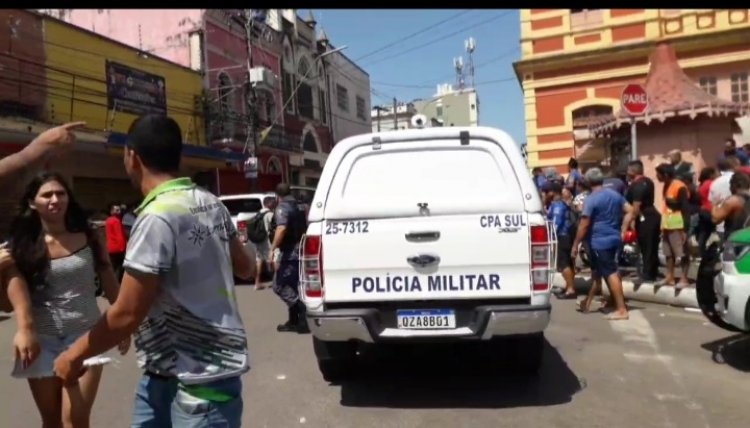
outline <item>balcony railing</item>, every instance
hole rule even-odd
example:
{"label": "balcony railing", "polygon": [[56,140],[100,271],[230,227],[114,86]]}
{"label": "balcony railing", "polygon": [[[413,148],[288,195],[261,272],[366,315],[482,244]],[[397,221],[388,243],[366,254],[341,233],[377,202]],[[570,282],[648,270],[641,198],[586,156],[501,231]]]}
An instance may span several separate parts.
{"label": "balcony railing", "polygon": [[[226,142],[228,146],[243,147],[248,141],[247,137],[249,118],[245,115],[234,112],[224,111],[217,107],[208,107],[208,134],[210,142]],[[276,123],[261,142],[261,146],[295,153],[301,153],[301,147],[297,138],[285,130],[281,124]],[[260,140],[262,134],[273,122],[261,120],[256,124],[255,136]],[[248,142],[253,145],[252,137]]]}

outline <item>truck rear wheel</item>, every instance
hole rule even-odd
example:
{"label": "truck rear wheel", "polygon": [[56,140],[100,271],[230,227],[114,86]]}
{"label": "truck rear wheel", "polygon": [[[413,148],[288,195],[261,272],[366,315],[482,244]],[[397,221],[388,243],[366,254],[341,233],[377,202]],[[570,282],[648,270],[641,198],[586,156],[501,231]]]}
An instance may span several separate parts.
{"label": "truck rear wheel", "polygon": [[329,382],[335,382],[345,380],[350,378],[356,373],[357,344],[353,342],[329,342],[313,337],[313,342],[314,350],[318,363],[319,369],[325,380]]}

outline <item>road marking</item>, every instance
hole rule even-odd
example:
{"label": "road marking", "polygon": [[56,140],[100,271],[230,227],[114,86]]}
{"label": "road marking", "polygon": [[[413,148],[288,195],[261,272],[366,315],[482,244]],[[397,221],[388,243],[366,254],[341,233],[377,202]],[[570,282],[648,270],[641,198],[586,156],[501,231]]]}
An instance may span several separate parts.
{"label": "road marking", "polygon": [[[609,323],[613,330],[618,333],[626,344],[630,344],[629,352],[623,354],[626,359],[633,363],[648,363],[655,361],[663,366],[672,379],[679,394],[663,392],[654,392],[654,397],[664,405],[667,426],[676,426],[685,427],[688,422],[698,423],[704,427],[709,428],[710,426],[701,405],[693,400],[681,379],[681,375],[677,370],[671,356],[661,353],[656,334],[650,323],[641,311],[629,311],[629,321],[613,321]],[[680,422],[675,424],[666,403],[677,403],[680,407],[700,416],[700,421],[695,420],[692,416],[679,414],[675,415]]]}

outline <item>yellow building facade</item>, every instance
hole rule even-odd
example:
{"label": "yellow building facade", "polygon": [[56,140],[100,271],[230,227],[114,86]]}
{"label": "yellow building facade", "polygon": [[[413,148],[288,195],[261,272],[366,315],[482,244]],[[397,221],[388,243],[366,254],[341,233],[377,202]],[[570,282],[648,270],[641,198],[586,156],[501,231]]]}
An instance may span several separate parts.
{"label": "yellow building facade", "polygon": [[649,67],[648,58],[658,43],[667,41],[675,48],[681,68],[706,91],[721,98],[742,103],[748,103],[748,78],[750,64],[750,9],[522,9],[520,14],[522,58],[513,65],[523,89],[529,166],[555,167],[561,172],[568,172],[565,166],[570,157],[583,158],[593,164],[610,155],[605,148],[597,147],[587,126],[599,118],[619,111],[622,90],[629,83],[644,83]]}
{"label": "yellow building facade", "polygon": [[183,131],[185,144],[206,145],[202,114],[196,109],[203,90],[202,76],[197,72],[160,58],[154,57],[97,34],[47,16],[43,16],[45,37],[44,44],[46,59],[46,74],[48,90],[47,105],[48,118],[55,123],[83,120],[87,122],[89,128],[124,133],[137,115],[112,105],[108,91],[108,79],[116,78],[108,72],[108,63],[120,64],[130,70],[163,79],[165,89],[166,113],[177,121]]}

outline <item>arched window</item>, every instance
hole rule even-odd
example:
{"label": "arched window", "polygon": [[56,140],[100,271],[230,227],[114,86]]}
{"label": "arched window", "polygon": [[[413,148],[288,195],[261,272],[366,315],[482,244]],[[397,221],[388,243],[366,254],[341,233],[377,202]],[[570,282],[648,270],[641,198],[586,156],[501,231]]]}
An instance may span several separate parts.
{"label": "arched window", "polygon": [[313,132],[307,132],[303,140],[303,150],[309,152],[313,152],[317,153],[318,151],[317,143],[312,133]]}
{"label": "arched window", "polygon": [[297,70],[297,78],[299,81],[297,92],[297,103],[300,116],[311,120],[319,116],[315,113],[315,107],[312,87],[309,82],[313,76],[309,75],[313,72],[310,67],[310,62],[305,58],[300,58]]}
{"label": "arched window", "polygon": [[268,174],[281,175],[282,173],[282,168],[281,163],[278,158],[274,157],[272,157],[268,160],[266,172]]}
{"label": "arched window", "polygon": [[307,59],[305,58],[301,58],[299,62],[297,70],[298,74],[298,77],[303,80],[308,80],[312,77],[310,74],[310,65]]}
{"label": "arched window", "polygon": [[217,81],[217,93],[219,112],[218,120],[216,121],[219,126],[222,138],[232,137],[234,133],[234,122],[233,118],[235,113],[234,110],[236,108],[235,101],[235,94],[232,81],[228,74],[222,71],[218,74]]}
{"label": "arched window", "polygon": [[613,113],[612,107],[607,105],[590,105],[588,106],[580,107],[572,112],[573,126],[574,128],[588,128],[588,126],[597,122]]}
{"label": "arched window", "polygon": [[234,104],[230,102],[233,100],[232,87],[232,82],[228,74],[222,71],[218,76],[218,81],[217,83],[219,104],[222,114],[228,113],[233,105]]}

